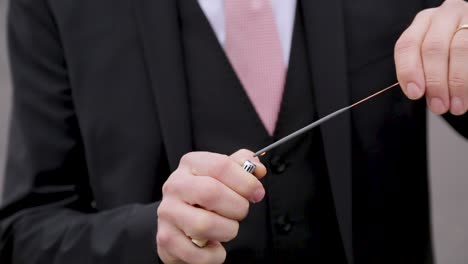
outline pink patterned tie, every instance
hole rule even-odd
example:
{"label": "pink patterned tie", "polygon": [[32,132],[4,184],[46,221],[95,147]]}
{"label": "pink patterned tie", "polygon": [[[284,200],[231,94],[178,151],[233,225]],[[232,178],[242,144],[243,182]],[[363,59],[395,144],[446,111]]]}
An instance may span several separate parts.
{"label": "pink patterned tie", "polygon": [[271,0],[225,0],[225,12],[226,34],[225,51],[234,69],[265,127],[269,134],[273,136],[278,116],[285,82],[286,68],[282,55],[282,51],[281,44],[271,4]]}

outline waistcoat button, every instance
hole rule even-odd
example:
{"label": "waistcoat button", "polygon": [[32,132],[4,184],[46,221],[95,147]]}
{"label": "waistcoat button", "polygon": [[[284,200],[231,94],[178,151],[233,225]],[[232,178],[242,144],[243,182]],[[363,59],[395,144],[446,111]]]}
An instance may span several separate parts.
{"label": "waistcoat button", "polygon": [[285,172],[288,164],[278,155],[274,155],[270,160],[270,166],[273,173],[278,174]]}
{"label": "waistcoat button", "polygon": [[293,224],[288,215],[280,215],[276,220],[275,225],[276,229],[280,234],[285,235],[289,233],[292,229],[293,228]]}

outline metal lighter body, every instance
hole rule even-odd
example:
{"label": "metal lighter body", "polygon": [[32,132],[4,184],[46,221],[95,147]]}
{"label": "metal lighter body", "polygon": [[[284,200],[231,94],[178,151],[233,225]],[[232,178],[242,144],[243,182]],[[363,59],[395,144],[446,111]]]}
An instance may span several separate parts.
{"label": "metal lighter body", "polygon": [[244,170],[252,174],[255,170],[256,169],[256,165],[248,160],[244,162],[243,167]]}

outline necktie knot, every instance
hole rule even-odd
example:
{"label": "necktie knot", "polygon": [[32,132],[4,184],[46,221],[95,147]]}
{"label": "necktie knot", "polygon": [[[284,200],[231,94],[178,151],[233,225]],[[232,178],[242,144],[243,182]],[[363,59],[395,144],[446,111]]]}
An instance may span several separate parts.
{"label": "necktie knot", "polygon": [[265,0],[252,0],[248,1],[250,2],[250,9],[253,11],[260,11],[263,7],[265,4]]}

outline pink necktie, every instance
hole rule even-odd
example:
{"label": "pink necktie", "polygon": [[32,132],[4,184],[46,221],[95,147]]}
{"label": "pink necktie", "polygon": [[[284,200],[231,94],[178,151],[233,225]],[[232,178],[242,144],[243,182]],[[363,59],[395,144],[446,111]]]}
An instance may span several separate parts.
{"label": "pink necktie", "polygon": [[271,4],[271,0],[225,0],[225,12],[226,34],[225,50],[228,57],[249,98],[256,110],[266,129],[273,136],[278,116],[284,87],[286,71],[286,67],[283,60],[281,45]]}

